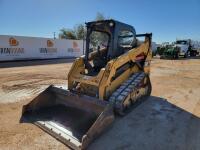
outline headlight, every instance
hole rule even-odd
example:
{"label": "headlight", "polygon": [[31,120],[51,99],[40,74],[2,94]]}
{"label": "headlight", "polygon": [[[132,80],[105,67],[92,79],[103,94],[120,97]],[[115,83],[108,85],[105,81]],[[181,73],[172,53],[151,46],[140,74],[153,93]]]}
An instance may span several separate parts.
{"label": "headlight", "polygon": [[112,23],[111,21],[109,24],[110,27],[113,27],[114,25],[113,21]]}

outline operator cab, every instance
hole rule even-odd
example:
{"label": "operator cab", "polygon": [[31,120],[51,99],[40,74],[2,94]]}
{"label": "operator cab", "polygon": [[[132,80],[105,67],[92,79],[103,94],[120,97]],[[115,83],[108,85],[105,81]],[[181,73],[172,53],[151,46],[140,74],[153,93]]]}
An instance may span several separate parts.
{"label": "operator cab", "polygon": [[98,21],[90,22],[86,23],[87,30],[86,43],[85,65],[87,70],[88,70],[88,75],[97,75],[100,70],[100,69],[105,67],[108,61],[117,57],[123,54],[133,48],[136,47],[137,42],[136,37],[136,33],[135,29],[131,26],[114,20],[101,20],[103,21]]}
{"label": "operator cab", "polygon": [[176,44],[183,45],[189,45],[189,42],[186,40],[178,40],[177,39]]}

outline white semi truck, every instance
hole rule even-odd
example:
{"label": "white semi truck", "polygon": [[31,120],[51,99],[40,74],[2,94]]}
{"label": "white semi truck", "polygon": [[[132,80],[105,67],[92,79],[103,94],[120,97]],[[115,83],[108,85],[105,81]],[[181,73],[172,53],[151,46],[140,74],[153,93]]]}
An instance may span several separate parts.
{"label": "white semi truck", "polygon": [[198,53],[197,49],[194,48],[191,40],[189,39],[185,39],[187,40],[176,40],[175,47],[177,47],[179,51],[179,56],[183,56],[185,57],[192,56],[196,56]]}

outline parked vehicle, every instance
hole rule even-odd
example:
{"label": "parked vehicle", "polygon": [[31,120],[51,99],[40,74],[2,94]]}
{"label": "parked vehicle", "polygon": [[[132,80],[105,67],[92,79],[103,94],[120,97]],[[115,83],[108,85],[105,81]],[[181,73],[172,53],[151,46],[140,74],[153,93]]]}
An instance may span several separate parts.
{"label": "parked vehicle", "polygon": [[193,48],[195,47],[193,47],[191,39],[187,39],[185,40],[177,40],[175,46],[178,50],[179,49],[178,55],[180,56],[184,56],[185,58],[189,56],[196,56],[198,53],[196,49]]}

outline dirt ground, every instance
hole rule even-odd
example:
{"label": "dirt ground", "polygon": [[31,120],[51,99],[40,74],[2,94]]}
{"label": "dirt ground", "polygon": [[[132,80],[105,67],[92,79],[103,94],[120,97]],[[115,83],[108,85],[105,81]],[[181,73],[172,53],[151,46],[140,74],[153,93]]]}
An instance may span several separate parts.
{"label": "dirt ground", "polygon": [[[135,108],[128,114],[124,117],[117,117],[114,123],[110,129],[91,144],[88,149],[109,150],[133,149],[142,150],[199,150],[200,148],[200,63],[200,58],[196,59],[166,60],[153,59],[151,69],[151,78],[153,89],[151,97]],[[33,61],[5,63],[0,63],[0,149],[25,149],[29,150],[42,149],[68,149],[67,147],[34,125],[25,123],[21,124],[19,122],[20,119],[22,106],[30,101],[40,91],[45,88],[50,84],[56,84],[58,85],[67,84],[67,74],[71,65],[72,60],[47,60],[43,61]]]}

